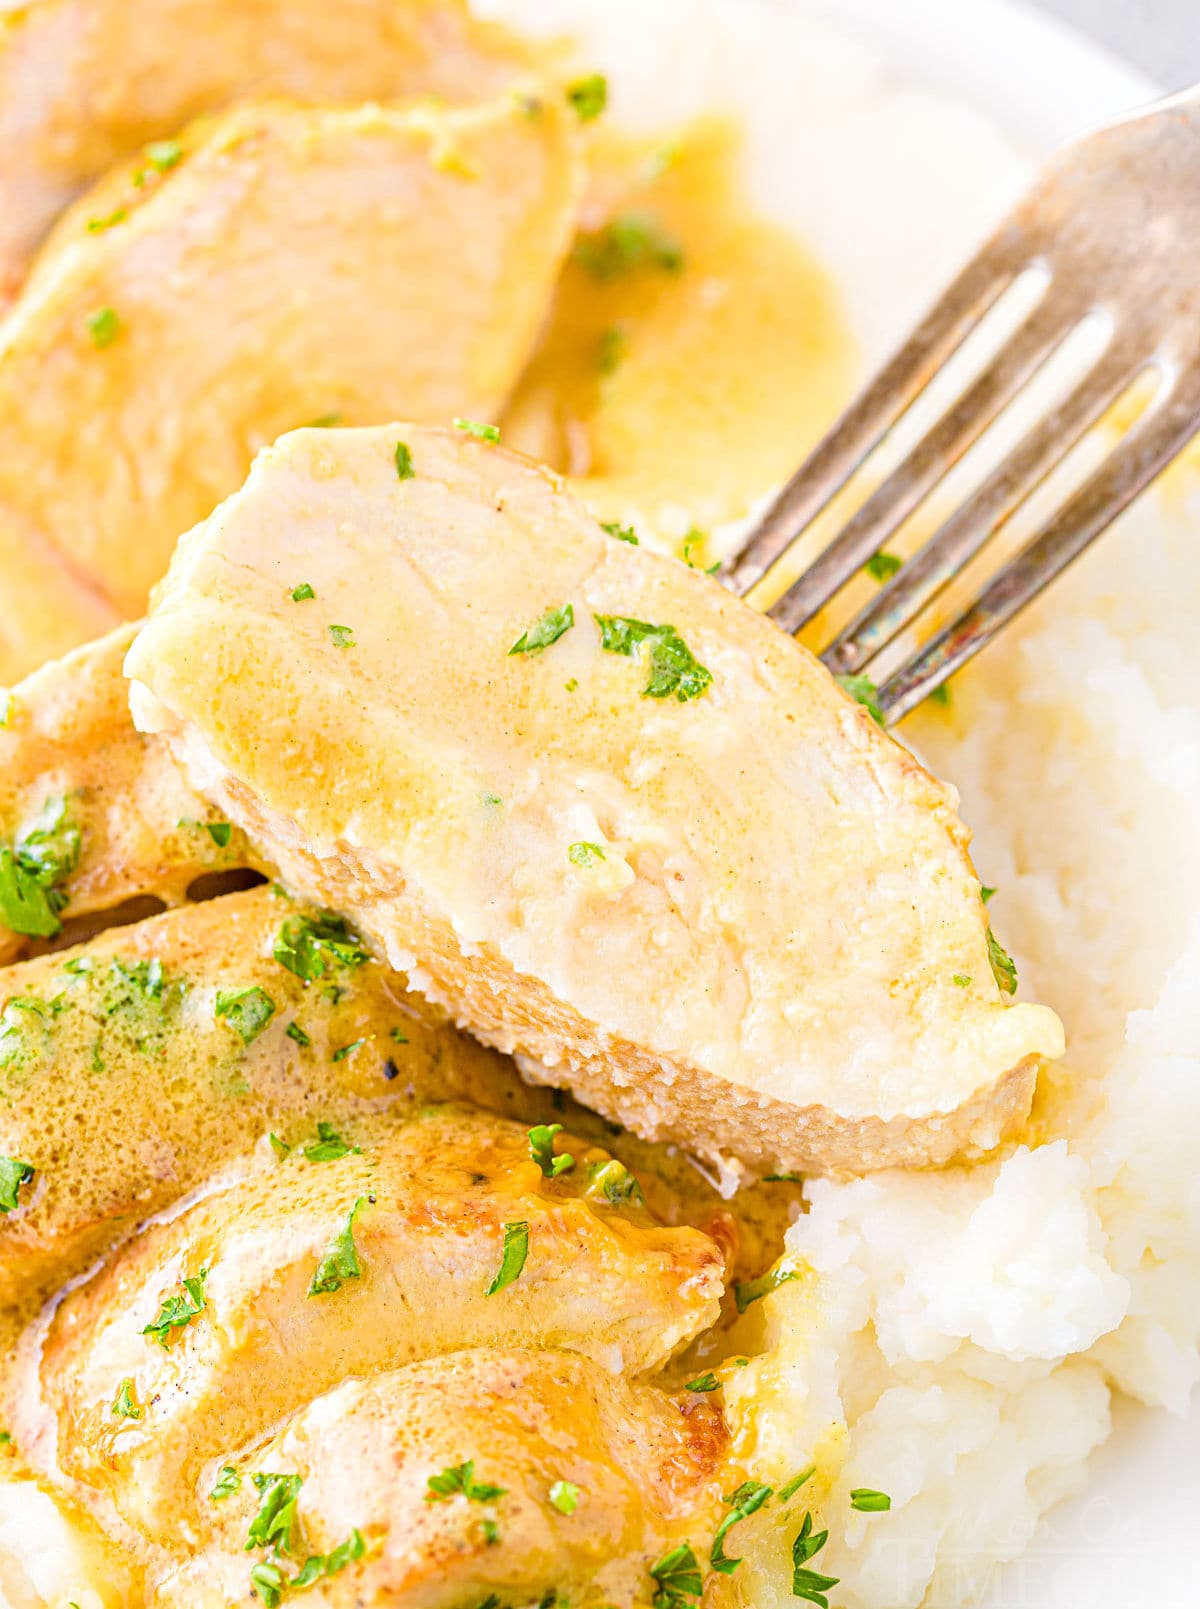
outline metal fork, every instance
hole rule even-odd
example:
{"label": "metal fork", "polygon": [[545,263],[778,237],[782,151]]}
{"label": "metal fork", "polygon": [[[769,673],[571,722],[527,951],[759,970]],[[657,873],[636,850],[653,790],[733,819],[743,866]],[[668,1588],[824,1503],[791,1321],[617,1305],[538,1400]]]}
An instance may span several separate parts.
{"label": "metal fork", "polygon": [[823,650],[821,659],[836,674],[866,673],[883,649],[909,627],[1139,378],[1156,370],[1154,399],[1089,477],[985,585],[973,603],[890,673],[874,695],[886,724],[897,722],[966,662],[1094,541],[1177,455],[1200,429],[1200,93],[1198,88],[1130,115],[1065,149],[800,468],[723,571],[723,581],[742,596],[781,559],[881,443],[983,318],[1028,269],[1045,274],[1045,292],[1006,343],[768,612],[785,631],[798,632],[872,559],[1089,315],[1107,315],[1109,339],[1083,379],[1024,435],[1011,452]]}

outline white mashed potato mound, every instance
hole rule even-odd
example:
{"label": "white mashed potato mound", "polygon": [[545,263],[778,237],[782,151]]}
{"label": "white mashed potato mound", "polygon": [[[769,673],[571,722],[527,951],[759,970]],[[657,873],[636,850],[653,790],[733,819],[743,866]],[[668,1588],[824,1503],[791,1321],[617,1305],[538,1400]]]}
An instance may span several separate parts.
{"label": "white mashed potato mound", "polygon": [[[1053,1004],[1068,1028],[1067,1070],[1046,1093],[1032,1143],[985,1167],[810,1185],[811,1212],[792,1227],[789,1251],[814,1277],[780,1287],[744,1323],[766,1350],[728,1393],[732,1409],[754,1402],[756,1473],[774,1481],[817,1460],[808,1503],[832,1534],[813,1567],[842,1578],[831,1600],[843,1609],[954,1609],[984,1590],[999,1564],[1024,1552],[1046,1510],[1084,1484],[1088,1454],[1109,1434],[1111,1387],[1182,1413],[1200,1374],[1200,816],[1200,490],[1192,469],[1173,474],[1163,497],[1142,504],[956,685],[953,713],[920,715],[911,735],[934,770],[959,786],[982,877],[997,888],[994,925],[1017,957],[1027,995]],[[736,110],[747,126],[750,181],[758,200],[817,248],[836,277],[869,360],[879,357],[1021,182],[1025,165],[965,109],[898,85],[862,50],[814,23],[810,7],[769,0],[662,0],[653,7],[619,0],[489,0],[488,9],[520,24],[573,34],[586,58],[614,74],[616,115],[653,128],[713,106]],[[737,1598],[760,1609],[792,1603],[789,1549],[802,1499],[785,1514],[769,1507],[739,1529],[746,1564],[730,1579]],[[889,1515],[854,1513],[848,1494],[857,1485],[889,1492]]]}

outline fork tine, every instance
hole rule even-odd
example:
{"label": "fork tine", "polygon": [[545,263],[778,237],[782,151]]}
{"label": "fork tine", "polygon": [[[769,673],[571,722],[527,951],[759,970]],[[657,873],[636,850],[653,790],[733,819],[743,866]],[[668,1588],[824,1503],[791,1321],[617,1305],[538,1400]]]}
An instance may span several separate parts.
{"label": "fork tine", "polygon": [[1011,517],[1141,372],[1143,348],[1130,339],[1106,352],[1099,363],[1063,402],[1029,431],[1012,452],[860,612],[823,650],[821,659],[834,674],[859,672],[915,619]]}
{"label": "fork tine", "polygon": [[1017,276],[1019,237],[1005,230],[967,265],[909,338],[785,486],[758,526],[753,538],[731,563],[722,579],[742,596],[762,577],[794,539],[846,483],[863,460],[902,416]]}
{"label": "fork tine", "polygon": [[804,573],[777,599],[768,612],[782,628],[792,633],[802,628],[890,538],[1078,326],[1084,310],[1055,296],[1052,289],[967,389],[860,508]]}
{"label": "fork tine", "polygon": [[1200,430],[1200,370],[1193,370],[1142,420],[1033,541],[1000,570],[973,605],[895,671],[878,692],[878,704],[888,725],[895,724],[981,649],[1095,540],[1149,485]]}

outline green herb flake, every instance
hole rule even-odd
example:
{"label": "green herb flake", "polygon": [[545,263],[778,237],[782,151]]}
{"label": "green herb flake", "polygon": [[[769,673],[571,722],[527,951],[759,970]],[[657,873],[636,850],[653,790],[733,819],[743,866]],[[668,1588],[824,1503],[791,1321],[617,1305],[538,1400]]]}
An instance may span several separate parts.
{"label": "green herb flake", "polygon": [[986,906],[996,894],[996,888],[985,885],[981,885],[980,892],[981,901]]}
{"label": "green herb flake", "polygon": [[878,688],[872,679],[864,674],[841,674],[834,678],[840,687],[854,700],[865,708],[873,720],[881,727],[885,727],[885,719],[878,701]]}
{"label": "green herb flake", "polygon": [[699,550],[702,554],[710,539],[710,534],[693,525],[684,537],[682,545],[682,558],[688,568],[702,570],[705,574],[714,575],[720,568],[721,560],[705,564],[702,559],[698,563],[693,555]]}
{"label": "green herb flake", "polygon": [[309,1048],[312,1043],[311,1037],[294,1019],[286,1026],[285,1035],[303,1048]]}
{"label": "green herb flake", "polygon": [[274,1549],[277,1555],[289,1553],[293,1533],[298,1517],[298,1501],[303,1479],[299,1474],[255,1473],[251,1477],[254,1488],[260,1495],[260,1506],[248,1530],[246,1550],[257,1547]]}
{"label": "green herb flake", "polygon": [[305,582],[299,584],[292,589],[290,595],[292,602],[297,602],[314,600],[316,596],[315,590],[310,583]]}
{"label": "green herb flake", "polygon": [[177,140],[166,140],[149,144],[144,148],[147,159],[155,170],[161,173],[169,170],[177,165],[183,158],[183,148]]}
{"label": "green herb flake", "polygon": [[112,1415],[133,1420],[141,1419],[142,1410],[134,1398],[134,1381],[130,1376],[120,1381],[115,1399],[111,1409]]}
{"label": "green herb flake", "polygon": [[393,1027],[390,1031],[390,1036],[396,1044],[405,1045],[411,1043],[408,1037],[399,1027]]}
{"label": "green herb flake", "polygon": [[721,1383],[713,1372],[707,1372],[686,1383],[685,1388],[688,1392],[701,1393],[710,1393],[721,1388]]}
{"label": "green herb flake", "polygon": [[366,1198],[359,1197],[350,1210],[344,1226],[329,1241],[313,1275],[307,1294],[310,1297],[337,1292],[344,1282],[361,1277],[361,1269],[353,1236],[354,1218]]}
{"label": "green herb flake", "polygon": [[649,1575],[659,1585],[653,1601],[654,1609],[686,1609],[690,1601],[698,1600],[702,1590],[702,1575],[694,1550],[684,1541],[649,1567]]}
{"label": "green herb flake", "polygon": [[579,841],[569,846],[568,851],[568,858],[572,864],[582,867],[592,867],[604,861],[606,857],[601,846],[587,841]]}
{"label": "green herb flake", "polygon": [[787,1503],[815,1474],[816,1468],[815,1464],[809,1466],[793,1477],[778,1490],[777,1499],[780,1503]]}
{"label": "green herb flake", "polygon": [[124,207],[119,207],[109,214],[89,219],[86,226],[89,233],[99,233],[104,232],[122,222],[128,217],[127,211]]}
{"label": "green herb flake", "polygon": [[559,607],[547,609],[508,649],[508,655],[533,655],[541,652],[564,635],[575,624],[573,606],[569,602]]}
{"label": "green herb flake", "polygon": [[339,1063],[352,1055],[367,1042],[366,1037],[361,1037],[355,1040],[337,1048],[333,1051],[331,1059],[335,1063]]}
{"label": "green herb flake", "polygon": [[264,1561],[254,1565],[250,1572],[250,1583],[254,1592],[263,1602],[266,1609],[278,1609],[286,1583],[285,1578],[279,1566],[269,1561]]}
{"label": "green herb flake", "polygon": [[339,411],[331,411],[316,417],[307,422],[307,428],[328,429],[337,427],[343,421],[343,414]]}
{"label": "green herb flake", "polygon": [[273,1132],[268,1132],[267,1139],[277,1159],[282,1160],[290,1154],[292,1147],[281,1139]]}
{"label": "green herb flake", "polygon": [[241,1475],[236,1467],[228,1464],[220,1468],[216,1483],[209,1494],[210,1500],[215,1501],[222,1501],[235,1494],[241,1489]]}
{"label": "green herb flake", "polygon": [[889,1511],[891,1507],[891,1497],[880,1491],[867,1488],[851,1489],[850,1496],[851,1506],[859,1512],[872,1513]]}
{"label": "green herb flake", "polygon": [[549,1491],[548,1498],[551,1505],[560,1513],[566,1516],[574,1514],[578,1506],[579,1490],[578,1486],[566,1480],[560,1479],[554,1482]]}
{"label": "green herb flake", "polygon": [[562,1125],[556,1123],[548,1125],[536,1125],[528,1130],[528,1136],[532,1160],[537,1163],[544,1177],[555,1179],[574,1166],[574,1158],[568,1154],[554,1155],[554,1139],[562,1130]]}
{"label": "green herb flake", "polygon": [[338,1160],[349,1154],[360,1154],[360,1147],[349,1144],[328,1122],[320,1121],[317,1125],[318,1139],[305,1147],[303,1153],[308,1162],[317,1163]]}
{"label": "green herb flake", "polygon": [[277,1009],[273,1001],[260,986],[254,985],[237,989],[217,990],[214,1012],[215,1018],[226,1022],[248,1046],[268,1025]]}
{"label": "green herb flake", "polygon": [[802,1174],[796,1171],[786,1171],[764,1175],[763,1182],[777,1182],[802,1183]]}
{"label": "green herb flake", "polygon": [[428,1477],[425,1501],[430,1503],[444,1501],[461,1494],[470,1501],[491,1502],[505,1495],[507,1489],[490,1483],[476,1480],[474,1474],[475,1463],[472,1458],[457,1466],[449,1466],[439,1473]]}
{"label": "green herb flake", "polygon": [[0,845],[0,920],[13,932],[29,937],[54,937],[61,930],[61,915],[69,900],[61,885],[77,867],[82,849],[82,834],[71,816],[65,796],[47,797],[33,826],[18,837],[12,846]]}
{"label": "green herb flake", "polygon": [[639,539],[632,525],[622,525],[617,521],[611,522],[601,522],[603,530],[616,539],[631,545],[639,545]]}
{"label": "green herb flake", "polygon": [[92,312],[85,320],[85,327],[95,349],[103,350],[111,346],[116,340],[121,331],[122,325],[119,316],[112,307],[103,307]]}
{"label": "green herb flake", "polygon": [[1011,996],[1016,993],[1018,982],[1017,969],[1012,958],[996,938],[989,924],[987,932],[988,957],[994,979],[1002,992]]}
{"label": "green herb flake", "polygon": [[963,973],[954,973],[952,976],[952,982],[956,987],[965,989],[971,985],[972,981],[972,975]]}
{"label": "green herb flake", "polygon": [[182,1279],[183,1294],[175,1293],[163,1299],[158,1316],[140,1332],[144,1335],[152,1335],[164,1349],[168,1348],[172,1332],[186,1326],[206,1308],[204,1288],[209,1269],[202,1267],[197,1276]]}
{"label": "green herb flake", "polygon": [[317,916],[301,915],[286,918],[272,947],[275,961],[306,982],[318,980],[338,967],[356,968],[371,960],[370,953],[344,919],[330,912],[321,912]]}
{"label": "green herb flake", "polygon": [[628,331],[620,324],[608,326],[602,330],[599,338],[597,352],[597,367],[600,374],[606,376],[614,373],[626,355],[628,347]]}
{"label": "green herb flake", "polygon": [[453,419],[454,427],[477,440],[494,444],[500,441],[500,428],[494,425],[459,417]]}
{"label": "green herb flake", "polygon": [[687,645],[672,625],[651,623],[627,617],[594,615],[601,634],[601,649],[631,658],[637,649],[644,646],[648,650],[650,675],[641,696],[659,698],[674,696],[680,703],[702,696],[711,685],[712,677],[707,668],[697,662]]}
{"label": "green herb flake", "polygon": [[897,555],[881,550],[872,556],[863,567],[868,576],[878,583],[883,584],[890,580],[902,567],[903,560]]}
{"label": "green herb flake", "polygon": [[574,109],[581,122],[591,121],[600,116],[607,106],[608,86],[605,76],[597,72],[575,80],[566,87],[566,99]]}
{"label": "green herb flake", "polygon": [[497,1522],[490,1519],[486,1519],[481,1522],[481,1531],[486,1546],[496,1546],[499,1541],[499,1528]]}
{"label": "green herb flake", "polygon": [[226,822],[205,823],[205,829],[215,845],[221,848],[228,847],[231,840],[232,828],[230,823]]}
{"label": "green herb flake", "polygon": [[943,708],[951,707],[953,700],[951,684],[947,681],[936,686],[928,693],[926,701],[937,705]]}
{"label": "green herb flake", "polygon": [[365,1542],[356,1528],[347,1539],[325,1555],[310,1555],[288,1585],[290,1590],[303,1590],[320,1580],[329,1578],[338,1573],[351,1562],[361,1559],[365,1552]]}
{"label": "green herb flake", "polygon": [[602,282],[647,269],[676,274],[682,269],[684,261],[681,245],[651,216],[643,213],[630,212],[618,215],[600,229],[582,234],[576,240],[572,253],[573,261],[590,276]]}
{"label": "green herb flake", "polygon": [[406,443],[398,441],[394,451],[394,461],[398,479],[403,482],[416,476],[410,449]]}
{"label": "green herb flake", "polygon": [[722,1521],[715,1534],[710,1555],[710,1562],[714,1570],[722,1574],[731,1575],[742,1562],[741,1558],[728,1557],[724,1550],[725,1538],[734,1525],[755,1513],[774,1494],[771,1487],[748,1479],[733,1493],[721,1500],[731,1506],[731,1512]]}
{"label": "green herb flake", "polygon": [[516,1281],[523,1270],[527,1258],[529,1245],[529,1227],[526,1221],[505,1222],[502,1256],[500,1268],[485,1291],[485,1296],[493,1296]]}
{"label": "green herb flake", "polygon": [[611,1205],[622,1207],[628,1206],[645,1207],[645,1200],[639,1182],[623,1163],[615,1158],[602,1162],[594,1163],[589,1167],[588,1182],[585,1193],[591,1197],[597,1197]]}
{"label": "green herb flake", "polygon": [[785,1267],[777,1266],[758,1278],[747,1282],[738,1283],[734,1285],[735,1300],[738,1313],[742,1314],[755,1302],[776,1290],[785,1283],[799,1279],[800,1275],[796,1270]]}
{"label": "green herb flake", "polygon": [[828,1529],[813,1533],[811,1513],[806,1512],[800,1531],[794,1541],[792,1549],[793,1571],[793,1596],[814,1604],[820,1609],[829,1609],[827,1593],[840,1580],[807,1568],[809,1562],[824,1546],[828,1538]]}
{"label": "green herb flake", "polygon": [[355,647],[356,643],[353,632],[354,628],[341,624],[329,624],[328,633],[333,644],[340,649],[347,649]]}
{"label": "green herb flake", "polygon": [[17,1209],[19,1202],[19,1190],[33,1179],[36,1171],[32,1164],[17,1158],[0,1156],[0,1213],[7,1214]]}

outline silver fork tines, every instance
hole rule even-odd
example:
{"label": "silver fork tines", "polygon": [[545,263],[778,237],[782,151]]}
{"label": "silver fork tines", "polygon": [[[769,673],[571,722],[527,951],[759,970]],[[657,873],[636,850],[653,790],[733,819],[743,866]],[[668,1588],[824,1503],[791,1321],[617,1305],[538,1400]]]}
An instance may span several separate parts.
{"label": "silver fork tines", "polygon": [[955,619],[891,670],[876,694],[886,722],[895,723],[983,647],[1097,537],[1184,448],[1200,428],[1200,89],[1167,100],[1104,128],[1061,154],[784,488],[722,576],[741,595],[767,576],[902,420],[948,361],[1022,278],[1037,269],[1045,279],[1042,295],[999,351],[768,611],[782,628],[794,633],[811,621],[909,519],[1006,409],[1015,404],[1086,319],[1104,318],[1108,338],[1072,390],[1026,430],[1018,444],[824,649],[821,658],[834,673],[861,673],[917,619],[1141,377],[1154,370],[1154,397],[1098,465]]}

